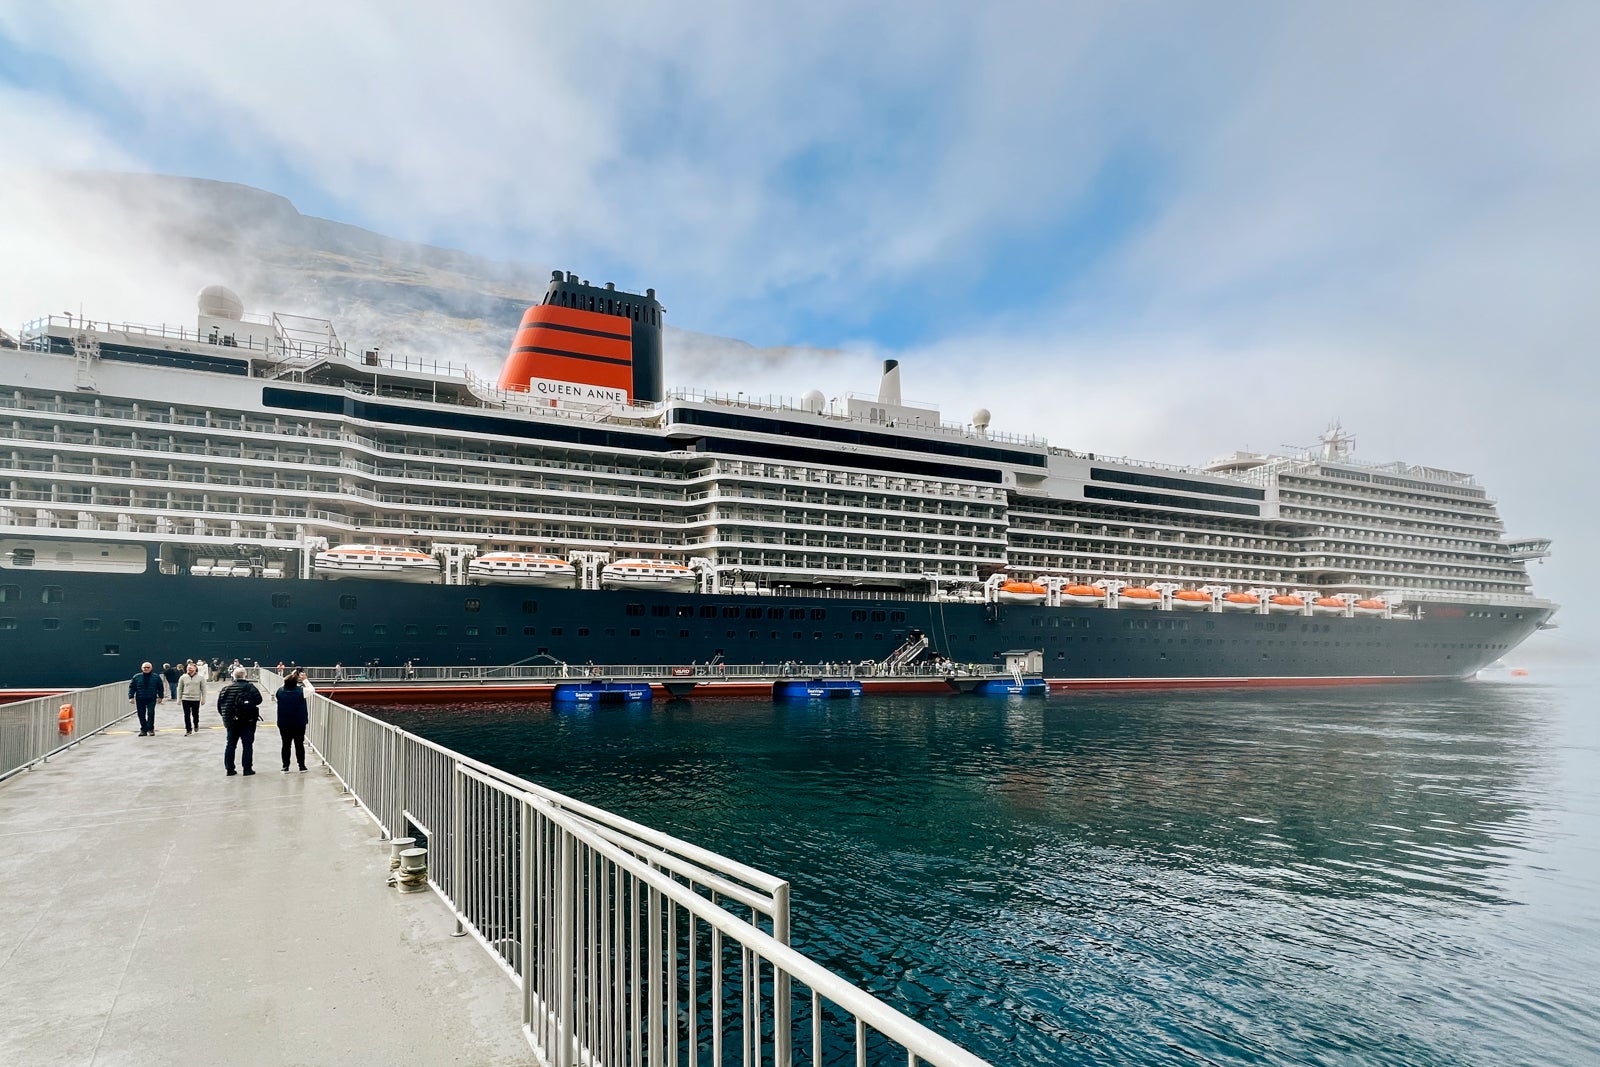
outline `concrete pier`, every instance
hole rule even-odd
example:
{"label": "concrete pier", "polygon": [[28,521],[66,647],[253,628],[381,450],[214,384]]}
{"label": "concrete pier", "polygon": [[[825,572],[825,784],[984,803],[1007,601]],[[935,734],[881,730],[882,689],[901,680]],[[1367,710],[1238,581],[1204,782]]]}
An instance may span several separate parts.
{"label": "concrete pier", "polygon": [[156,735],[138,738],[135,719],[0,785],[0,868],[5,874],[0,919],[0,1063],[39,1065],[358,1064],[362,1063],[527,1064],[535,1059],[520,1030],[519,994],[511,981],[471,938],[452,938],[453,919],[433,892],[402,895],[386,885],[389,845],[313,757],[308,773],[280,773],[278,731],[268,722],[258,727],[254,776],[225,777],[222,762],[225,734],[212,704],[202,709],[203,730],[186,736],[176,701],[158,706]]}

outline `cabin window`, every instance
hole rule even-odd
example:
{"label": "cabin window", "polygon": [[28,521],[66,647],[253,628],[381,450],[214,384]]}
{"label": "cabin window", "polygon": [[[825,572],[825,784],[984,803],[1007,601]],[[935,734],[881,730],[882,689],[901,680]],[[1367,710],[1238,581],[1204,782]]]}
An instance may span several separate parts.
{"label": "cabin window", "polygon": [[853,610],[851,614],[851,621],[859,622],[867,620],[867,614],[865,610],[861,610]]}
{"label": "cabin window", "polygon": [[494,631],[496,636],[507,636],[509,632],[508,626],[496,626]]}
{"label": "cabin window", "polygon": [[887,620],[887,612],[879,610],[875,610],[871,612],[871,621],[876,622],[882,622]]}
{"label": "cabin window", "polygon": [[890,622],[904,622],[906,618],[906,615],[904,611],[894,611],[890,613]]}
{"label": "cabin window", "polygon": [[637,638],[641,637],[641,630],[637,628],[629,629],[629,638]]}
{"label": "cabin window", "polygon": [[724,618],[736,619],[740,617],[740,609],[736,607],[723,607],[722,614]]}
{"label": "cabin window", "polygon": [[62,587],[50,586],[45,586],[42,591],[41,596],[42,602],[46,604],[59,603],[64,602],[64,591]]}
{"label": "cabin window", "polygon": [[449,635],[449,627],[445,625],[437,625],[434,629],[434,634],[441,637]]}
{"label": "cabin window", "polygon": [[803,620],[806,616],[805,609],[790,609],[788,613],[788,618],[791,620]]}
{"label": "cabin window", "polygon": [[717,618],[718,609],[713,606],[702,606],[699,610],[699,617],[705,619]]}
{"label": "cabin window", "polygon": [[350,636],[355,634],[355,625],[350,623],[346,623],[339,626],[339,634],[346,636]]}
{"label": "cabin window", "polygon": [[564,627],[553,627],[550,631],[550,635],[556,637],[564,636]]}
{"label": "cabin window", "polygon": [[179,627],[179,623],[175,620],[166,620],[162,622],[162,631],[168,633],[173,633],[178,631]]}
{"label": "cabin window", "polygon": [[387,625],[383,624],[375,624],[372,628],[372,632],[374,636],[386,636],[388,631]]}
{"label": "cabin window", "polygon": [[667,617],[671,615],[672,608],[667,605],[652,605],[651,612],[652,617]]}
{"label": "cabin window", "polygon": [[355,610],[357,607],[357,596],[349,594],[344,594],[339,597],[338,604],[339,609],[344,610]]}
{"label": "cabin window", "polygon": [[535,627],[528,626],[523,628],[522,632],[524,636],[535,636],[537,631]]}
{"label": "cabin window", "polygon": [[589,628],[585,627],[580,627],[577,631],[577,637],[587,637],[591,634]]}
{"label": "cabin window", "polygon": [[271,632],[274,634],[286,634],[288,631],[288,624],[281,622],[275,622],[271,624]]}
{"label": "cabin window", "polygon": [[685,629],[678,630],[678,638],[683,639],[690,637],[690,631]]}
{"label": "cabin window", "polygon": [[306,626],[306,632],[311,633],[320,633],[322,630],[322,623],[308,623]]}
{"label": "cabin window", "polygon": [[782,620],[785,615],[784,610],[780,608],[767,609],[766,616],[769,620]]}
{"label": "cabin window", "polygon": [[479,627],[473,626],[468,626],[466,629],[466,637],[475,637],[479,636]]}
{"label": "cabin window", "polygon": [[103,646],[103,656],[120,656],[120,649],[119,645],[113,644],[107,644]]}
{"label": "cabin window", "polygon": [[525,614],[532,614],[537,612],[538,608],[537,601],[531,600],[522,600],[521,611]]}
{"label": "cabin window", "polygon": [[821,621],[826,619],[826,609],[811,609],[810,614],[810,618],[814,621]]}
{"label": "cabin window", "polygon": [[292,599],[289,593],[275,593],[271,595],[271,606],[276,609],[288,608]]}
{"label": "cabin window", "polygon": [[253,632],[253,622],[242,621],[237,624],[238,631],[242,632]]}
{"label": "cabin window", "polygon": [[415,624],[408,624],[403,629],[404,636],[411,637],[416,637],[420,635],[420,627]]}
{"label": "cabin window", "polygon": [[0,618],[0,630],[14,630],[18,628],[18,622],[16,618],[12,617]]}
{"label": "cabin window", "polygon": [[215,633],[217,624],[213,621],[203,621],[200,625],[200,631],[203,633]]}
{"label": "cabin window", "polygon": [[123,629],[127,631],[138,631],[141,627],[141,621],[135,619],[123,620]]}
{"label": "cabin window", "polygon": [[82,628],[86,631],[94,631],[100,629],[101,623],[99,619],[91,619],[87,618],[82,621]]}
{"label": "cabin window", "polygon": [[48,630],[55,630],[60,628],[60,618],[47,618],[42,620],[42,628]]}
{"label": "cabin window", "polygon": [[464,608],[467,613],[478,613],[481,609],[481,600],[474,598],[469,598],[464,601]]}
{"label": "cabin window", "polygon": [[626,607],[626,615],[631,616],[643,616],[645,613],[645,607],[641,604],[628,604]]}
{"label": "cabin window", "polygon": [[693,606],[687,605],[678,605],[675,610],[677,617],[694,617],[695,611]]}
{"label": "cabin window", "polygon": [[821,631],[814,631],[811,637],[815,640],[820,640],[824,637],[824,633]]}
{"label": "cabin window", "polygon": [[760,620],[763,616],[763,609],[759,608],[747,608],[744,612],[745,618],[752,620]]}
{"label": "cabin window", "polygon": [[13,585],[4,585],[0,587],[0,603],[12,602],[16,602],[20,600],[20,587]]}

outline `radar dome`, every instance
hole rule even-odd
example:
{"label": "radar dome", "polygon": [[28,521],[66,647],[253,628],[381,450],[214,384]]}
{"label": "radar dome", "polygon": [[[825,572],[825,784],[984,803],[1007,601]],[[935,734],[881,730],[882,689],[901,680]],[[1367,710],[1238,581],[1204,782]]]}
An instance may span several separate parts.
{"label": "radar dome", "polygon": [[201,290],[198,297],[198,309],[200,315],[219,319],[240,320],[243,314],[243,303],[239,296],[227,287],[220,285],[210,285]]}
{"label": "radar dome", "polygon": [[822,413],[825,407],[825,398],[821,391],[814,389],[805,393],[802,399],[806,410],[815,413]]}
{"label": "radar dome", "polygon": [[989,427],[991,420],[991,414],[988,409],[980,408],[973,413],[971,421],[973,426],[980,430],[985,430]]}

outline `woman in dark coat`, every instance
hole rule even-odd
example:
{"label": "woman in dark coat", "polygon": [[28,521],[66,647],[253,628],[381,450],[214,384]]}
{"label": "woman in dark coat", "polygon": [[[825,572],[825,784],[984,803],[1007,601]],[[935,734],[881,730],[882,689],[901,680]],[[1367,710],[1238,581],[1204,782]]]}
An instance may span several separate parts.
{"label": "woman in dark coat", "polygon": [[299,672],[291,671],[284,679],[284,685],[276,694],[276,718],[281,740],[282,771],[286,773],[290,768],[291,743],[294,749],[299,771],[307,771],[304,749],[304,741],[308,720],[308,708]]}

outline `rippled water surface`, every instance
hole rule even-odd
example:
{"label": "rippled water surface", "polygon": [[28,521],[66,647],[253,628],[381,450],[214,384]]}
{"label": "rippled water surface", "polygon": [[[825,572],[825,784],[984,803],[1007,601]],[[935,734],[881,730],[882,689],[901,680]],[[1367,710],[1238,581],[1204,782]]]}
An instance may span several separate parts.
{"label": "rippled water surface", "polygon": [[791,880],[795,946],[996,1064],[1600,1064],[1600,714],[1592,675],[1542,680],[1304,693],[1221,693],[1002,700],[908,697],[807,704],[705,700],[555,714],[546,706],[381,711],[386,718],[461,751]]}

